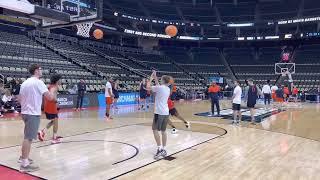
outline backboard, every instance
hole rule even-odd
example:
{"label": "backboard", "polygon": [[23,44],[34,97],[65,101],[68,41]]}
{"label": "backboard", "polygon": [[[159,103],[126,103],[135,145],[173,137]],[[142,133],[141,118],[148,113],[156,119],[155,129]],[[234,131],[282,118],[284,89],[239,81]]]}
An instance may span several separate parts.
{"label": "backboard", "polygon": [[275,74],[281,75],[294,74],[295,72],[295,63],[275,63]]}
{"label": "backboard", "polygon": [[57,22],[42,20],[42,25],[41,23],[42,28],[55,28],[65,26],[73,25],[81,23],[88,22],[86,21],[94,22],[98,21],[102,19],[103,7],[103,1],[101,0],[44,0],[43,2],[43,6],[47,8],[52,9],[70,14],[70,23],[66,24],[61,24]]}

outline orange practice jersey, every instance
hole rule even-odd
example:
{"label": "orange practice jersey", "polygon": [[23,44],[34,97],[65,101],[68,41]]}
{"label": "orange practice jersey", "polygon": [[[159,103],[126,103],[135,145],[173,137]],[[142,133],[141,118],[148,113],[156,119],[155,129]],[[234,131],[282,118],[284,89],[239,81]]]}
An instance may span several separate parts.
{"label": "orange practice jersey", "polygon": [[208,90],[209,93],[216,93],[220,91],[220,86],[217,85],[213,86],[211,85]]}
{"label": "orange practice jersey", "polygon": [[172,101],[169,97],[168,102],[169,111],[170,110],[174,108],[174,101]]}
{"label": "orange practice jersey", "polygon": [[[44,111],[49,114],[58,114],[58,108],[56,100],[52,101],[48,100],[45,96],[44,101]],[[49,85],[48,90],[49,88],[49,92],[51,88],[55,86],[53,85]]]}

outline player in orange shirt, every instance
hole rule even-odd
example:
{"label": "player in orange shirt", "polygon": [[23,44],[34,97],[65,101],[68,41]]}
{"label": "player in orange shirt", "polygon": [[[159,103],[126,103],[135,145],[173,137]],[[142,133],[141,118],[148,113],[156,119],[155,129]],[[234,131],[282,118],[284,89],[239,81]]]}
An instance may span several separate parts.
{"label": "player in orange shirt", "polygon": [[220,86],[216,84],[216,81],[212,81],[212,85],[210,86],[208,90],[209,96],[211,99],[211,112],[212,114],[210,115],[214,116],[214,107],[216,104],[217,112],[217,116],[220,116],[220,111],[219,98]]}
{"label": "player in orange shirt", "polygon": [[[190,122],[187,121],[180,115],[175,107],[173,99],[172,101],[170,96],[169,98],[168,101],[169,112],[171,116],[174,116],[185,123],[186,128],[188,128],[189,130],[190,126]],[[176,128],[173,124],[171,120],[169,119],[168,123],[172,128],[172,133],[176,133],[177,132]]]}
{"label": "player in orange shirt", "polygon": [[[52,101],[51,101],[46,98],[44,98],[44,111],[47,119],[50,121],[45,128],[38,132],[38,138],[40,141],[44,141],[45,135],[47,130],[53,126],[53,133],[52,144],[60,143],[61,141],[61,137],[59,136],[57,136],[58,128],[58,107],[57,102],[56,100]],[[58,86],[60,83],[61,75],[57,74],[53,74],[50,79],[50,83],[48,87],[49,91],[56,95],[54,96],[57,97],[57,92]]]}
{"label": "player in orange shirt", "polygon": [[298,94],[299,92],[298,88],[294,86],[292,92],[292,96],[294,97],[294,101],[297,102]]}
{"label": "player in orange shirt", "polygon": [[290,93],[288,86],[285,86],[283,90],[284,94],[284,98],[286,102],[288,101]]}

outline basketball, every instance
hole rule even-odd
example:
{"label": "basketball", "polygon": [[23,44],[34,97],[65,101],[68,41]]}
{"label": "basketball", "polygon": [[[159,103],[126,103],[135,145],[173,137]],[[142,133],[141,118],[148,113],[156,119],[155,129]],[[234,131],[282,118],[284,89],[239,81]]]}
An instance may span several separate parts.
{"label": "basketball", "polygon": [[177,35],[178,31],[177,27],[173,25],[170,25],[166,27],[165,31],[168,36],[173,37]]}
{"label": "basketball", "polygon": [[102,39],[104,35],[103,31],[100,29],[95,29],[93,33],[93,35],[95,38],[96,39]]}

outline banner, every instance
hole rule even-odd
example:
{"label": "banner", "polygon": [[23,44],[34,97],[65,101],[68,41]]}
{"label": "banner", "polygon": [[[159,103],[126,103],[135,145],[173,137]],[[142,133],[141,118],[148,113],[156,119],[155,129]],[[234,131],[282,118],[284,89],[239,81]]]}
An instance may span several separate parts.
{"label": "banner", "polygon": [[223,84],[223,78],[221,77],[209,77],[208,79],[210,83],[213,81],[214,81],[220,84]]}
{"label": "banner", "polygon": [[[127,105],[138,104],[139,94],[137,93],[119,93],[119,98],[117,102],[117,105]],[[100,94],[98,95],[99,107],[106,107],[105,96],[105,94]]]}

